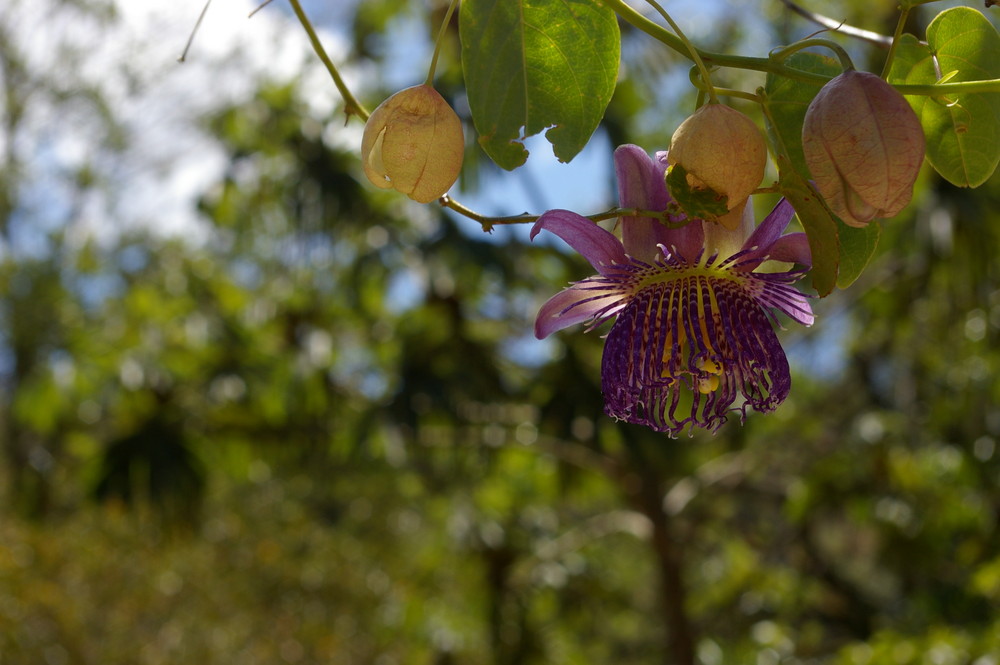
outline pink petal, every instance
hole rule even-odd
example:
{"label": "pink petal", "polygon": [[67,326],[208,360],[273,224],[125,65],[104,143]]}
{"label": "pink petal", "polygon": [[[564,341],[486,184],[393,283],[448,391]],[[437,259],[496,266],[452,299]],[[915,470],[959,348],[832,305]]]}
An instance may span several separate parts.
{"label": "pink petal", "polygon": [[617,291],[604,291],[596,288],[583,281],[559,292],[545,303],[540,309],[536,318],[534,329],[535,335],[540,340],[559,330],[589,320],[613,303],[613,299],[620,298],[621,294]]}
{"label": "pink petal", "polygon": [[758,227],[747,239],[743,248],[748,249],[755,246],[766,253],[771,244],[777,240],[789,223],[794,212],[792,205],[787,199],[782,198]]}
{"label": "pink petal", "polygon": [[795,293],[789,297],[789,302],[781,307],[781,311],[797,322],[806,326],[810,326],[814,323],[815,317],[812,311],[809,299],[805,294]]}
{"label": "pink petal", "polygon": [[769,259],[808,266],[812,266],[811,253],[807,237],[805,233],[793,233],[785,235],[780,238],[772,245],[768,255]]}
{"label": "pink petal", "polygon": [[[663,211],[671,200],[664,181],[664,165],[656,164],[644,150],[634,145],[622,145],[615,150],[614,159],[620,206],[627,208],[636,208],[658,211]],[[622,238],[627,253],[634,258],[650,264],[660,252],[658,244],[670,245],[669,229],[656,219],[642,216],[621,216]]]}
{"label": "pink petal", "polygon": [[626,263],[627,259],[623,245],[615,236],[588,219],[570,211],[564,210],[550,210],[543,214],[535,223],[530,233],[532,241],[542,229],[554,233],[590,262],[599,273],[606,274],[606,270],[612,265]]}
{"label": "pink petal", "polygon": [[[674,247],[682,257],[689,261],[693,261],[701,252],[704,246],[704,222],[699,219],[692,219],[685,225],[675,229],[664,228],[662,232],[666,238],[660,242],[668,248]],[[667,151],[658,151],[655,156],[655,162],[657,166],[658,179],[663,183],[668,165]],[[679,215],[671,221],[683,221],[684,215]]]}
{"label": "pink petal", "polygon": [[739,260],[738,269],[745,271],[755,270],[765,260],[772,260],[811,266],[811,255],[805,233],[796,233],[780,236],[781,232],[786,228],[794,211],[790,203],[784,197],[744,243],[743,247],[750,250]]}

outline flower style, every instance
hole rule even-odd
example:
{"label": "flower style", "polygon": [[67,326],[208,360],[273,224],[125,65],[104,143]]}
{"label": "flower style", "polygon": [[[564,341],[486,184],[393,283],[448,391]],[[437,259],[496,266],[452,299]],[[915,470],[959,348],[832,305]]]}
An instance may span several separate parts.
{"label": "flower style", "polygon": [[[556,234],[590,262],[598,274],[575,283],[547,301],[538,313],[534,332],[539,339],[571,325],[589,321],[589,330],[614,317],[614,322],[607,335],[602,363],[602,387],[607,415],[675,436],[689,426],[717,430],[735,409],[744,420],[748,405],[759,412],[771,412],[788,396],[790,381],[788,362],[775,333],[776,309],[807,327],[815,320],[807,297],[791,286],[806,272],[789,264],[812,265],[805,233],[782,234],[794,211],[784,198],[756,229],[751,204],[747,203],[740,226],[731,232],[718,224],[695,219],[678,228],[670,228],[654,218],[637,216],[621,217],[622,241],[586,218],[566,210],[551,210],[539,217],[531,232],[532,240],[542,229]],[[621,207],[663,211],[671,201],[664,182],[666,153],[658,153],[654,161],[638,146],[619,146],[614,157]]]}

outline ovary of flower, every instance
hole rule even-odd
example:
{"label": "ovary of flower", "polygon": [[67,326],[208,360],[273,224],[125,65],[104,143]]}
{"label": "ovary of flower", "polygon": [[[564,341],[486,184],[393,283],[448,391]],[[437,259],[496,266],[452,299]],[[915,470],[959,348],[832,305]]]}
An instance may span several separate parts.
{"label": "ovary of flower", "polygon": [[438,92],[428,85],[418,85],[401,91],[391,96],[376,108],[367,121],[362,140],[362,162],[366,176],[376,187],[396,190],[421,203],[428,203],[443,195],[454,184],[460,172],[464,153],[464,137],[460,119]]}

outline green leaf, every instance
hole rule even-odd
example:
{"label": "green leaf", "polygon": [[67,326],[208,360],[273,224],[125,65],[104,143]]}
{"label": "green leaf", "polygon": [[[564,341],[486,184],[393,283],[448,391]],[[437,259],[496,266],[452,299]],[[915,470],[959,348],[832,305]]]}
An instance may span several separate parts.
{"label": "green leaf", "polygon": [[[908,100],[920,119],[927,141],[927,160],[948,181],[958,186],[977,187],[991,176],[1000,161],[1000,94],[971,93],[938,98],[923,96],[908,96]],[[1000,78],[1000,36],[989,20],[976,10],[965,7],[958,7],[941,12],[927,28],[927,46],[921,44],[911,35],[905,35],[900,40],[889,78],[890,83],[933,84],[939,80],[938,71],[951,82]]]}
{"label": "green leaf", "polygon": [[[768,134],[775,149],[779,174],[779,190],[792,204],[809,240],[813,263],[811,273],[813,286],[820,296],[828,295],[835,287],[846,288],[858,278],[873,257],[880,235],[880,227],[875,223],[863,228],[854,228],[843,223],[829,208],[809,181],[811,176],[804,162],[801,139],[802,124],[808,106],[822,86],[769,75],[764,88],[758,91],[762,101]],[[798,52],[788,59],[787,63],[801,70],[833,76],[841,72],[836,60],[808,52]]]}
{"label": "green leaf", "polygon": [[464,74],[470,108],[481,146],[496,163],[509,171],[523,164],[529,155],[521,141],[548,128],[546,135],[558,160],[568,162],[584,147],[600,121],[614,91],[619,69],[620,35],[615,13],[596,0],[463,0],[460,11],[460,29]]}
{"label": "green leaf", "polygon": [[665,181],[671,196],[687,216],[710,221],[716,221],[728,212],[728,197],[709,189],[693,189],[687,179],[687,171],[679,163],[669,167],[665,176]]}
{"label": "green leaf", "polygon": [[881,227],[877,222],[873,222],[862,228],[852,227],[845,224],[834,215],[837,225],[840,250],[840,257],[837,284],[838,288],[844,289],[851,285],[861,274],[868,265],[873,257],[881,235]]}
{"label": "green leaf", "polygon": [[806,179],[794,169],[788,167],[784,159],[779,157],[779,190],[792,204],[808,238],[813,264],[810,272],[813,286],[821,297],[827,296],[838,282],[838,269],[841,255],[836,217],[831,213],[820,195]]}
{"label": "green leaf", "polygon": [[[768,133],[774,147],[779,176],[778,189],[792,204],[808,238],[812,260],[811,277],[813,286],[821,297],[828,295],[837,283],[841,252],[838,236],[838,221],[810,182],[801,147],[801,127],[806,107],[821,87],[795,82],[794,86],[768,79],[772,90],[779,94],[777,99],[772,99],[766,87],[758,89]],[[798,165],[794,161],[793,154],[798,157]]]}
{"label": "green leaf", "polygon": [[[768,129],[769,138],[774,145],[782,144],[787,152],[792,168],[808,179],[810,175],[804,160],[801,135],[804,116],[809,104],[823,86],[770,74],[766,78],[764,89],[767,98],[769,118]],[[813,53],[799,51],[784,61],[787,65],[806,72],[833,77],[841,73],[841,68],[835,59]]]}
{"label": "green leaf", "polygon": [[[895,57],[887,80],[893,84],[929,84],[937,81],[933,66],[933,57],[929,47],[910,34],[904,34],[897,42]],[[907,96],[907,100],[919,116],[924,103],[929,99],[924,96]]]}

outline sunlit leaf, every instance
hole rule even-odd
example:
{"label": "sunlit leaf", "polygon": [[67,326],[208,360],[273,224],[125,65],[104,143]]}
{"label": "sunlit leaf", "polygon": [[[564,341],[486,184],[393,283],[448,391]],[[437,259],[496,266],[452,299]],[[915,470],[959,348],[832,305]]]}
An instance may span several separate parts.
{"label": "sunlit leaf", "polygon": [[679,163],[668,168],[665,180],[671,195],[687,216],[714,221],[728,212],[728,197],[709,189],[694,189],[688,181],[687,172]]}
{"label": "sunlit leaf", "polygon": [[[927,139],[927,160],[948,181],[958,186],[975,187],[986,181],[1000,162],[1000,95],[971,93],[937,98],[925,96],[908,96],[908,100],[919,117]],[[912,35],[904,35],[900,41],[889,79],[893,83],[932,84],[944,77],[953,82],[1000,78],[1000,36],[990,22],[979,12],[971,8],[959,7],[944,11],[936,17],[927,30],[928,45],[921,44]]]}
{"label": "sunlit leaf", "polygon": [[[803,176],[809,177],[803,154],[801,134],[804,117],[809,104],[823,86],[820,85],[769,74],[764,86],[768,107],[769,124],[767,128],[772,144],[778,144],[778,138],[790,157],[792,167]],[[811,73],[826,75],[832,77],[841,73],[841,68],[835,59],[809,52],[799,52],[785,60],[785,64],[796,69]]]}
{"label": "sunlit leaf", "polygon": [[460,28],[463,66],[470,108],[481,146],[497,164],[508,170],[523,165],[528,155],[522,140],[549,128],[545,133],[557,158],[567,163],[583,148],[598,125],[614,91],[619,69],[620,35],[615,13],[594,0],[466,0],[460,7]]}
{"label": "sunlit leaf", "polygon": [[873,222],[862,228],[848,226],[835,217],[837,225],[840,253],[839,267],[837,277],[837,286],[842,289],[847,288],[858,278],[870,262],[878,245],[881,233],[881,228],[878,222]]}
{"label": "sunlit leaf", "polygon": [[[761,98],[768,132],[774,147],[779,174],[778,189],[792,204],[808,238],[812,259],[811,277],[813,286],[821,297],[829,294],[836,284],[840,255],[837,221],[808,179],[801,144],[801,125],[808,103],[821,87],[815,85],[804,88],[773,82],[772,87],[779,95],[775,101],[765,88],[758,89],[758,94]],[[806,64],[812,59],[804,59]]]}
{"label": "sunlit leaf", "polygon": [[837,283],[838,268],[840,260],[840,244],[838,238],[838,224],[818,193],[808,181],[794,169],[782,164],[786,160],[779,158],[779,169],[781,173],[779,181],[779,190],[792,204],[808,238],[812,259],[811,277],[813,286],[821,297],[829,294]]}

